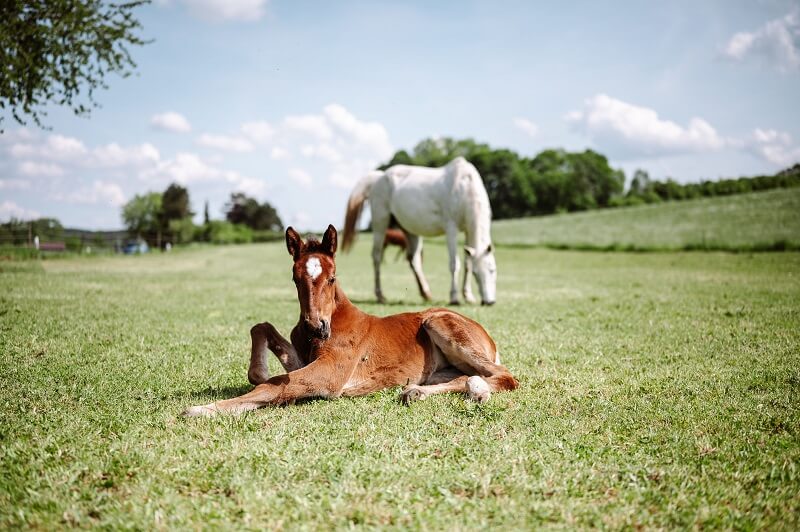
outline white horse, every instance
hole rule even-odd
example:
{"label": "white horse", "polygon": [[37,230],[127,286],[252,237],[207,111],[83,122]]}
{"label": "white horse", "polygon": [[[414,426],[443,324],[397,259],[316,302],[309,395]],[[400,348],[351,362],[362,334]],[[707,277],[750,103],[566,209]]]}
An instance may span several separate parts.
{"label": "white horse", "polygon": [[496,265],[490,233],[491,209],[487,193],[477,169],[463,157],[458,157],[445,166],[437,168],[403,165],[395,165],[384,171],[372,171],[356,185],[349,198],[343,234],[343,250],[348,251],[356,236],[356,226],[365,202],[369,200],[372,217],[373,249],[372,254],[375,277],[375,294],[379,302],[384,302],[380,280],[380,265],[382,261],[384,235],[393,216],[407,235],[408,241],[406,256],[415,275],[422,297],[427,300],[431,299],[429,286],[422,270],[422,237],[446,234],[451,276],[450,304],[458,304],[457,276],[460,264],[456,251],[458,231],[464,231],[466,239],[464,279],[462,289],[466,302],[474,302],[470,281],[470,271],[474,273],[480,289],[483,304],[490,305],[496,301]]}

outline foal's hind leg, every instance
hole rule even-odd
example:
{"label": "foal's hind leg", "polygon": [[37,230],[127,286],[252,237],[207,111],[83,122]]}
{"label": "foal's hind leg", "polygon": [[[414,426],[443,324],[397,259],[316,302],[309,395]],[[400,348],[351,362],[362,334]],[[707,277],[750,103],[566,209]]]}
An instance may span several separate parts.
{"label": "foal's hind leg", "polygon": [[287,372],[293,371],[302,367],[303,365],[293,345],[288,341],[268,322],[263,322],[252,327],[250,332],[252,341],[250,365],[248,372],[248,379],[251,384],[256,385],[266,382],[269,378],[269,374],[265,357],[267,347],[273,352]]}
{"label": "foal's hind leg", "polygon": [[495,344],[482,327],[468,318],[447,310],[440,310],[430,312],[423,325],[431,340],[442,352],[448,362],[463,374],[441,384],[408,386],[403,393],[404,401],[409,402],[435,393],[458,392],[466,393],[470,398],[478,402],[483,402],[489,399],[491,392],[513,390],[519,385],[506,367],[494,362],[497,358]]}

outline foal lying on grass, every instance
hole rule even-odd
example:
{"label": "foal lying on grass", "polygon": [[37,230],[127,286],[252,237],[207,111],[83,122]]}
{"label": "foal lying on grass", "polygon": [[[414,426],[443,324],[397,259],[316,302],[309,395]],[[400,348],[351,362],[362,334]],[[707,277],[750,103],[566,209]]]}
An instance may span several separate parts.
{"label": "foal lying on grass", "polygon": [[[291,344],[267,321],[251,328],[252,348],[248,379],[256,387],[250,392],[235,398],[189,408],[183,414],[187,416],[209,416],[225,412],[238,413],[270,405],[286,404],[305,397],[361,396],[393,386],[404,385],[401,398],[407,404],[436,393],[459,392],[478,402],[487,401],[493,391],[513,390],[519,385],[507,368],[500,365],[495,343],[480,324],[449,309],[437,308],[379,318],[362,312],[350,302],[336,281],[335,253],[337,248],[337,231],[330,225],[321,242],[311,239],[304,243],[293,227],[286,230],[287,247],[294,260],[292,269],[301,309],[300,318],[290,335]],[[288,373],[269,378],[265,357],[267,347],[277,356]]]}

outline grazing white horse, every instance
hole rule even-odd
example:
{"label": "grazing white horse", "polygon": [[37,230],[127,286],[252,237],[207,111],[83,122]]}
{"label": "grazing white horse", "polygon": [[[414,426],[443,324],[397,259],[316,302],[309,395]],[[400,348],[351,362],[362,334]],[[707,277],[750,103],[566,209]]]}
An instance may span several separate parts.
{"label": "grazing white horse", "polygon": [[365,202],[369,200],[372,217],[373,249],[372,254],[375,277],[375,294],[379,302],[385,301],[381,288],[380,277],[384,236],[392,215],[407,235],[408,241],[406,256],[415,275],[422,297],[427,300],[431,299],[429,286],[422,270],[422,236],[436,236],[446,233],[451,277],[450,304],[459,304],[457,278],[459,263],[456,249],[458,232],[463,230],[466,238],[464,279],[462,289],[466,302],[474,302],[470,281],[470,272],[474,273],[479,286],[483,305],[494,304],[496,297],[496,265],[490,233],[491,209],[487,193],[477,169],[463,157],[457,157],[445,166],[438,168],[403,165],[395,165],[384,171],[372,171],[356,185],[349,198],[343,234],[343,249],[347,252],[356,237],[356,226]]}

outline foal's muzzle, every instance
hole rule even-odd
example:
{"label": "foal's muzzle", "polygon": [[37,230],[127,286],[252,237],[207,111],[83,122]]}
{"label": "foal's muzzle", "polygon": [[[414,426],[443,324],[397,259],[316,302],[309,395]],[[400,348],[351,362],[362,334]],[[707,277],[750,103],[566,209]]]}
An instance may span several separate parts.
{"label": "foal's muzzle", "polygon": [[316,324],[312,324],[310,320],[306,320],[306,325],[307,329],[313,337],[321,339],[326,339],[330,337],[331,330],[330,321],[322,319]]}

